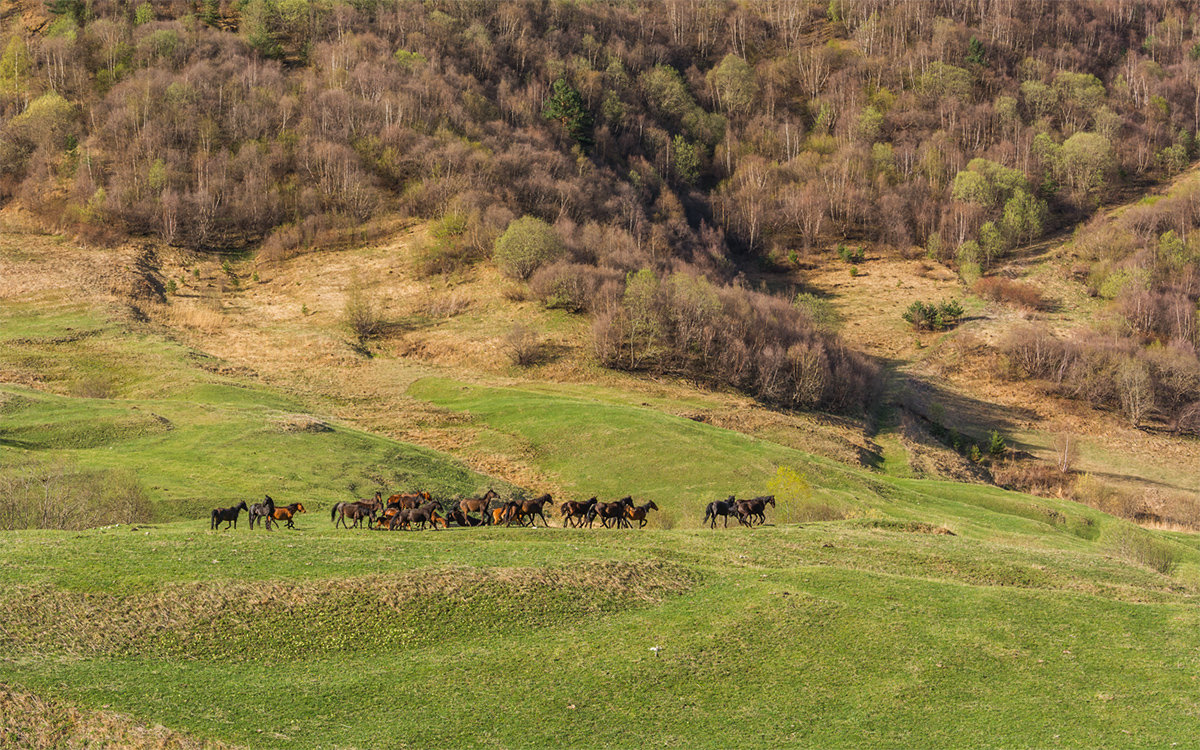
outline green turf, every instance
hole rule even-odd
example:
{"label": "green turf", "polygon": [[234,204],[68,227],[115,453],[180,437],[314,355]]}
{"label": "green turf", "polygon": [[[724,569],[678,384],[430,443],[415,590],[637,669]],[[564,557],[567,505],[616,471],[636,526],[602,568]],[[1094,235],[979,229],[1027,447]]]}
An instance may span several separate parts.
{"label": "green turf", "polygon": [[[0,681],[86,708],[106,708],[203,737],[266,748],[535,747],[1154,747],[1187,746],[1200,728],[1200,705],[1195,700],[1200,549],[1192,536],[1145,531],[1077,504],[968,485],[879,475],[660,411],[665,405],[607,387],[539,384],[490,387],[433,376],[413,383],[409,395],[464,414],[478,446],[528,461],[574,496],[634,494],[664,507],[647,530],[465,529],[403,533],[333,530],[327,515],[330,502],[380,486],[426,485],[439,494],[472,491],[489,482],[449,456],[331,424],[329,432],[290,432],[280,426],[305,403],[258,383],[222,375],[179,345],[75,311],[49,316],[6,310],[0,367],[39,376],[39,387],[0,386],[0,472],[31,459],[67,458],[86,468],[132,468],[154,498],[158,522],[88,530],[0,532]],[[763,528],[698,529],[704,503],[718,496],[764,492],[779,465],[803,472],[814,491],[798,503],[834,507],[841,520],[786,525],[787,507],[767,511],[773,523]],[[266,487],[279,499],[310,502],[295,531],[210,531],[202,511],[216,502],[259,495]],[[83,367],[84,379],[69,365],[74,362],[127,362],[127,371]],[[1152,566],[1163,554],[1172,561],[1165,574]],[[75,340],[66,329],[96,331]]]}

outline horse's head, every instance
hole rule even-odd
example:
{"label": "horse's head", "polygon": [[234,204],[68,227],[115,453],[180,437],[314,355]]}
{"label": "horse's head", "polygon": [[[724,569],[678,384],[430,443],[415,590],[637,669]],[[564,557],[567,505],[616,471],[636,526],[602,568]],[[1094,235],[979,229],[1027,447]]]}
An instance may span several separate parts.
{"label": "horse's head", "polygon": [[618,502],[618,504],[629,506],[633,506],[633,501],[632,497],[627,495]]}
{"label": "horse's head", "polygon": [[766,503],[770,504],[773,507],[777,506],[776,505],[775,495],[770,495],[766,497]]}
{"label": "horse's head", "polygon": [[487,500],[495,499],[499,498],[499,494],[492,488],[489,488],[485,494],[484,494],[482,499]]}
{"label": "horse's head", "polygon": [[658,506],[652,501],[649,501],[646,508],[654,510],[659,510]]}
{"label": "horse's head", "polygon": [[297,503],[297,512],[302,513],[306,513],[306,509],[302,503]]}
{"label": "horse's head", "polygon": [[245,501],[241,501],[235,508],[237,510],[244,510],[248,512],[249,509]]}

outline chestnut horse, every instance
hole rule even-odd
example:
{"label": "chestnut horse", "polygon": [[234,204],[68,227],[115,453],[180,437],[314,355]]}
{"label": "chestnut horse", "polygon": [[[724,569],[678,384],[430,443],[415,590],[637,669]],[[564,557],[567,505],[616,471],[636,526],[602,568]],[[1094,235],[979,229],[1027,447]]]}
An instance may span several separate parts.
{"label": "chestnut horse", "polygon": [[388,498],[387,507],[396,507],[404,509],[414,509],[420,506],[424,502],[430,502],[432,499],[430,493],[425,491],[420,491],[412,493],[395,494]]}
{"label": "chestnut horse", "polygon": [[447,516],[447,521],[455,523],[463,527],[471,527],[483,525],[484,521],[469,515],[460,509],[454,509]]}
{"label": "chestnut horse", "polygon": [[299,513],[306,513],[306,509],[304,508],[303,504],[298,502],[289,505],[282,508],[276,508],[271,517],[277,522],[286,522],[286,528],[295,529],[294,520],[294,516]]}
{"label": "chestnut horse", "polygon": [[639,521],[639,528],[643,528],[647,523],[647,515],[650,510],[659,510],[658,506],[652,501],[643,505],[626,507],[626,519],[630,521]]}
{"label": "chestnut horse", "polygon": [[567,501],[561,504],[560,509],[564,528],[569,525],[582,527],[587,515],[594,507],[598,502],[597,497],[594,496],[585,502],[575,501]]}

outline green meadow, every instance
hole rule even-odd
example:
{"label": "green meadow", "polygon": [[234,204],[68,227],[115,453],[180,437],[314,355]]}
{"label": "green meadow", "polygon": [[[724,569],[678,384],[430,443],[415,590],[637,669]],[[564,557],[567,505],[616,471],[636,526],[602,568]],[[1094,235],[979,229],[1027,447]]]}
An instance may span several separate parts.
{"label": "green meadow", "polygon": [[[556,481],[566,497],[654,499],[663,509],[644,530],[490,528],[388,533],[333,529],[327,515],[332,502],[386,487],[422,486],[445,498],[495,486],[505,495],[526,491],[474,472],[455,457],[357,430],[312,413],[302,397],[227,373],[175,342],[79,311],[8,310],[0,338],[0,366],[38,377],[0,387],[0,470],[11,475],[54,461],[93,471],[131,470],[145,487],[153,512],[145,521],[80,531],[0,531],[0,683],[86,710],[114,711],[211,741],[253,747],[374,748],[433,747],[1153,747],[1188,746],[1200,729],[1199,550],[1190,536],[1147,531],[1072,502],[1018,495],[992,487],[890,477],[666,413],[632,394],[585,385],[475,383],[448,375],[416,379],[407,395],[453,414],[482,449],[517,455]],[[207,510],[266,492],[310,505],[293,531],[209,531]],[[768,492],[780,466],[804,478],[761,528],[702,528],[703,507],[711,499]]]}

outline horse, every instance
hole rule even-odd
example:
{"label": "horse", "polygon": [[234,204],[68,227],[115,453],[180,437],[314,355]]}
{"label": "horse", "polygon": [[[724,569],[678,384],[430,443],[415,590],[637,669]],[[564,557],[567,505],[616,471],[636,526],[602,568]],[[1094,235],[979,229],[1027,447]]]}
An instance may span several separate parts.
{"label": "horse", "polygon": [[647,522],[647,515],[650,510],[659,510],[658,506],[652,500],[641,506],[629,506],[625,508],[627,521],[639,521],[639,528],[643,528]]}
{"label": "horse", "polygon": [[563,526],[573,525],[582,526],[589,511],[591,511],[597,503],[597,498],[594,496],[585,502],[575,501],[566,501],[560,505],[560,514],[563,520]]}
{"label": "horse", "polygon": [[705,524],[711,519],[710,528],[715,529],[715,524],[718,516],[724,517],[724,527],[727,528],[729,515],[738,515],[739,524],[748,525],[739,513],[737,514],[735,497],[732,495],[723,501],[715,501],[711,502],[707,505],[704,520]]}
{"label": "horse", "polygon": [[480,518],[476,518],[466,514],[461,508],[450,511],[446,518],[448,522],[453,522],[463,527],[471,527],[483,525],[486,522]]}
{"label": "horse", "polygon": [[266,495],[263,502],[251,505],[249,509],[249,520],[251,529],[253,529],[257,520],[260,518],[264,519],[264,523],[267,530],[271,530],[271,526],[275,508],[275,504],[272,498],[268,495]]}
{"label": "horse", "polygon": [[489,514],[490,504],[493,499],[499,499],[499,495],[493,489],[489,488],[481,497],[463,499],[455,502],[450,511],[460,509],[465,513],[478,512],[486,524]]}
{"label": "horse", "polygon": [[295,529],[294,520],[294,516],[298,513],[306,513],[306,509],[304,508],[303,503],[294,503],[282,508],[276,508],[272,515],[272,519],[277,522],[286,521],[286,528]]}
{"label": "horse", "polygon": [[362,500],[354,502],[340,502],[334,505],[331,511],[331,519],[335,524],[335,529],[339,524],[346,527],[345,519],[349,516],[354,522],[353,527],[358,529],[363,518],[368,518],[368,528],[372,527],[377,514],[382,509],[381,494],[377,492],[375,498],[371,500]]}
{"label": "horse", "polygon": [[528,517],[531,525],[536,525],[534,517],[541,517],[545,526],[548,527],[548,523],[543,512],[544,506],[547,504],[553,505],[553,500],[551,495],[547,493],[540,496],[532,500],[520,501],[520,510],[522,518]]}
{"label": "horse", "polygon": [[424,504],[418,508],[409,510],[407,518],[409,524],[421,523],[422,531],[427,523],[431,525],[435,531],[439,522],[446,528],[446,519],[439,515],[436,509],[439,504],[435,501]]}
{"label": "horse", "polygon": [[395,494],[388,498],[387,507],[395,507],[403,509],[414,509],[420,506],[423,502],[428,502],[432,500],[430,493],[426,491],[420,491],[412,493]]}
{"label": "horse", "polygon": [[249,510],[245,501],[241,501],[238,505],[228,508],[221,508],[213,509],[211,513],[211,530],[217,530],[221,522],[227,522],[225,530],[229,529],[231,524],[235,529],[240,512]]}
{"label": "horse", "polygon": [[735,508],[740,518],[744,518],[748,521],[748,525],[753,525],[757,518],[757,523],[761,524],[765,523],[765,508],[768,504],[775,508],[775,499],[773,495],[759,496],[748,500],[738,501]]}
{"label": "horse", "polygon": [[512,519],[519,516],[520,512],[520,504],[514,501],[508,501],[503,506],[489,510],[490,515],[488,518],[492,525],[499,525],[506,522],[511,523]]}
{"label": "horse", "polygon": [[609,524],[610,520],[616,523],[617,528],[631,528],[631,526],[625,518],[626,508],[633,507],[633,501],[631,496],[627,496],[618,501],[609,503],[598,503],[594,508],[595,516],[600,518],[605,528],[610,528]]}

